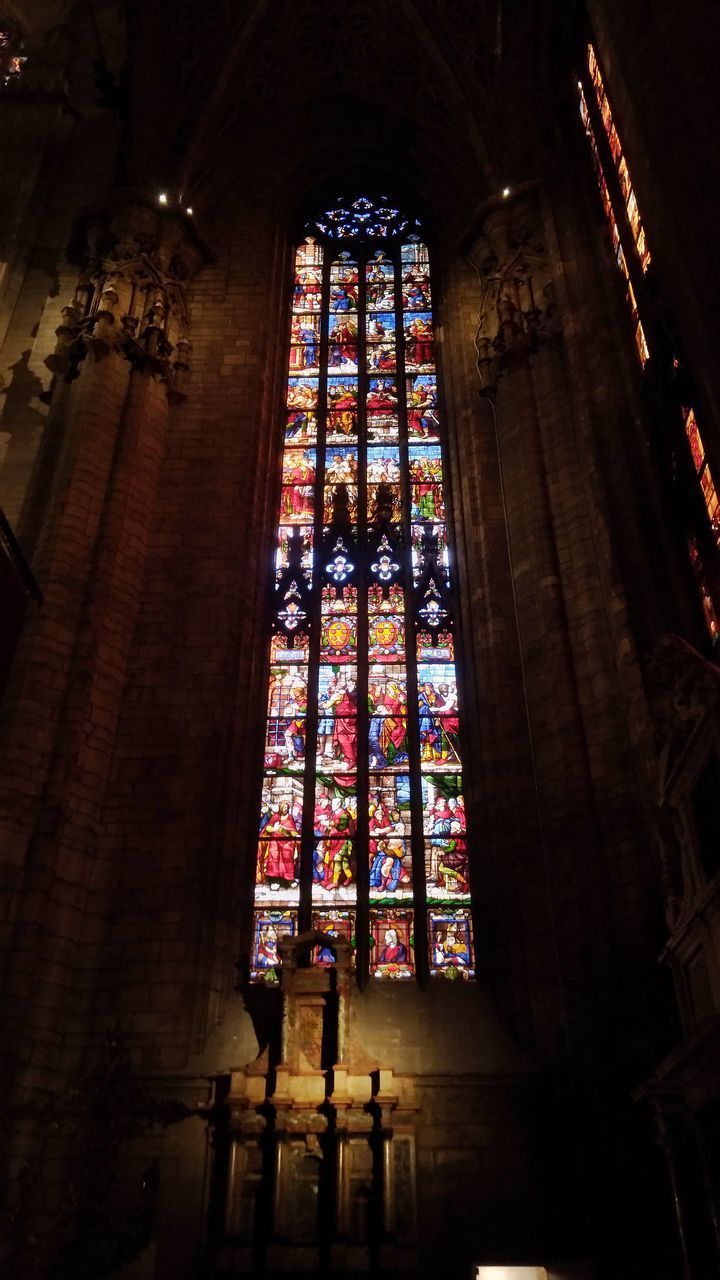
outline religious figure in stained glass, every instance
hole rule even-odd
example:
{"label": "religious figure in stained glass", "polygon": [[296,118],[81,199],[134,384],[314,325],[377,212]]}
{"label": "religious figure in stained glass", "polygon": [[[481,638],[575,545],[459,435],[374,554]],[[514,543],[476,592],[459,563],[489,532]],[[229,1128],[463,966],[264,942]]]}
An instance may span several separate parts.
{"label": "religious figure in stained glass", "polygon": [[334,936],[357,944],[374,979],[406,981],[416,973],[416,934],[423,939],[423,969],[437,976],[473,973],[469,856],[463,788],[441,417],[437,384],[429,254],[417,226],[389,201],[360,197],[321,214],[296,253],[287,375],[263,780],[258,839],[251,976],[260,982],[277,978],[281,934],[312,926],[327,935],[327,944],[314,947],[313,963],[332,965]]}

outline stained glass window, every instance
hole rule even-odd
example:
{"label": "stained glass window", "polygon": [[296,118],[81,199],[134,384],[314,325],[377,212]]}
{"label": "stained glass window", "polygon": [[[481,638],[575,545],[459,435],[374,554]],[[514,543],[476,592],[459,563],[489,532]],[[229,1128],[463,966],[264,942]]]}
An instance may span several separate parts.
{"label": "stained glass window", "polygon": [[[388,201],[362,197],[339,203],[316,219],[295,255],[272,631],[270,642],[264,769],[257,855],[251,973],[253,980],[277,980],[281,934],[311,927],[353,942],[359,971],[379,980],[407,980],[419,973],[467,979],[475,972],[457,682],[442,418],[437,383],[429,253],[419,226]],[[331,949],[317,946],[314,963],[332,963]]]}
{"label": "stained glass window", "polygon": [[[682,411],[685,432],[690,450],[693,467],[699,483],[700,491],[713,535],[720,551],[720,501],[712,473],[707,460],[703,441],[694,411],[690,408],[684,407]],[[700,594],[707,627],[714,642],[720,639],[720,619],[716,610],[696,539],[691,537],[688,544],[691,563]]]}
{"label": "stained glass window", "polygon": [[618,132],[616,128],[601,72],[593,46],[588,43],[587,50],[587,66],[617,175],[630,227],[643,270],[647,270],[651,260],[651,255],[647,245],[645,233],[627,163]]}
{"label": "stained glass window", "polygon": [[[586,64],[578,81],[580,115],[590,147],[597,181],[618,267],[623,276],[627,301],[632,320],[637,352],[643,366],[649,357],[649,350],[633,284],[633,274],[639,286],[651,261],[651,257],[627,162],[608,98],[601,70],[593,46],[588,44],[586,50]],[[691,462],[715,541],[720,551],[720,503],[712,474],[708,465],[698,423],[693,409],[685,407],[682,411],[682,421]],[[697,585],[709,634],[715,643],[720,636],[720,622],[707,570],[696,533],[690,532],[687,543],[691,566]],[[639,265],[640,275],[629,265],[629,259]]]}
{"label": "stained glass window", "polygon": [[[581,118],[589,141],[595,171],[603,206],[610,231],[616,260],[624,280],[627,301],[632,320],[637,352],[642,365],[649,359],[649,351],[644,330],[639,314],[636,297],[622,244],[621,237],[594,131],[591,117],[582,83],[580,80],[578,86]],[[645,239],[643,230],[643,243],[645,255],[643,270],[650,263],[650,256],[645,247]],[[613,137],[617,139],[617,132],[612,124]],[[597,65],[593,55],[593,65],[597,70]]]}

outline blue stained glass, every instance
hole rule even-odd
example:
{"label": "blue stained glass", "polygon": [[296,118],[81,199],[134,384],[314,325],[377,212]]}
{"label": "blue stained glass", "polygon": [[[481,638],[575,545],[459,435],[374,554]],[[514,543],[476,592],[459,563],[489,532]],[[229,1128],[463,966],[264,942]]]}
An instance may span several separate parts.
{"label": "blue stained glass", "polygon": [[357,261],[347,251],[343,251],[330,265],[330,279],[331,283],[335,283],[339,282],[351,284],[357,284],[359,278]]}
{"label": "blue stained glass", "polygon": [[319,325],[319,316],[310,314],[293,315],[291,330],[291,348],[289,362],[289,374],[298,374],[308,370],[317,370],[319,362],[319,346],[320,342]]}
{"label": "blue stained glass", "polygon": [[307,224],[308,230],[320,232],[334,239],[385,239],[399,235],[412,229],[417,225],[408,218],[386,197],[375,200],[363,195],[347,199],[343,198],[333,207],[327,210],[314,221]]}
{"label": "blue stained glass", "polygon": [[281,964],[278,947],[284,936],[294,936],[297,932],[297,911],[273,909],[254,911],[253,922],[253,937],[251,957],[251,979],[255,981],[278,982],[277,971]]}
{"label": "blue stained glass", "polygon": [[[355,912],[351,910],[344,910],[340,908],[325,910],[315,910],[312,914],[312,925],[313,929],[327,935],[327,941],[315,948],[313,955],[313,964],[323,967],[329,967],[337,963],[333,948],[333,938],[341,939],[351,944],[354,948],[356,944],[355,929]],[[354,953],[352,958],[354,964]]]}
{"label": "blue stained glass", "polygon": [[408,451],[408,456],[411,480],[422,480],[437,484],[442,482],[443,477],[442,460],[442,451],[439,444],[410,444]]}
{"label": "blue stained glass", "polygon": [[368,414],[376,414],[397,411],[398,395],[396,380],[392,378],[378,377],[380,378],[370,378],[368,387],[367,400]]}
{"label": "blue stained glass", "polygon": [[412,863],[410,842],[402,837],[409,827],[397,812],[389,817],[382,831],[374,831],[370,841],[369,889],[371,902],[412,900]]}
{"label": "blue stained glass", "polygon": [[400,456],[398,447],[387,446],[380,448],[372,446],[367,449],[367,479],[369,484],[385,483],[392,484],[398,484],[400,480]]}
{"label": "blue stained glass", "polygon": [[342,483],[351,484],[357,482],[358,456],[357,448],[350,446],[335,446],[327,453],[325,469],[325,481],[328,485]]}
{"label": "blue stained glass", "polygon": [[391,313],[374,312],[368,314],[366,324],[366,334],[368,343],[390,343],[394,342],[396,331],[395,316]]}
{"label": "blue stained glass", "polygon": [[288,412],[285,435],[286,445],[295,445],[302,446],[315,443],[317,439],[317,418],[314,411],[302,409],[298,409]]}

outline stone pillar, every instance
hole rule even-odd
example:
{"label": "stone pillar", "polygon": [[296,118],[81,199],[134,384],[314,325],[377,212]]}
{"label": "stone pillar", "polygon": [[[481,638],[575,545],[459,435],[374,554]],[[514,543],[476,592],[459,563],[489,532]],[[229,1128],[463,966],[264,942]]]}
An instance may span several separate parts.
{"label": "stone pillar", "polygon": [[[6,1034],[17,1047],[18,1084],[58,1088],[59,1030],[72,1039],[79,1059],[91,1006],[76,967],[91,968],[102,940],[103,922],[116,868],[102,861],[98,838],[133,630],[141,597],[143,569],[168,418],[168,402],[177,396],[176,365],[184,378],[189,355],[185,283],[209,255],[185,220],[148,205],[124,202],[86,228],[87,257],[75,295],[64,309],[51,362],[55,383],[50,406],[48,456],[40,463],[37,488],[28,505],[28,527],[34,530],[33,568],[45,601],[21,638],[0,719],[3,762],[0,807],[3,816],[0,853],[9,886],[3,941],[12,956],[5,993]],[[30,1064],[43,1057],[45,1074]],[[73,1064],[66,1054],[62,1065],[72,1072]]]}

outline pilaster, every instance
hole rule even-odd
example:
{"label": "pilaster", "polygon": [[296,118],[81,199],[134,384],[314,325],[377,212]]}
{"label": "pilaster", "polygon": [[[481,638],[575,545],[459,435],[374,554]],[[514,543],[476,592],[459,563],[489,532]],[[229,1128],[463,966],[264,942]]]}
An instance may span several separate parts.
{"label": "pilaster", "polygon": [[29,504],[28,525],[35,533],[31,562],[45,601],[21,639],[3,709],[2,849],[10,886],[5,937],[16,947],[5,996],[19,1068],[32,1057],[33,1039],[54,1040],[53,1020],[61,1017],[71,1042],[79,1043],[89,1002],[75,973],[79,963],[86,972],[101,938],[113,871],[100,861],[97,844],[130,645],[141,596],[144,563],[170,406],[183,397],[190,350],[185,285],[209,254],[185,219],[125,198],[114,209],[82,219],[83,262],[74,295],[64,308],[54,351],[47,358],[55,380],[50,394],[47,455]]}

